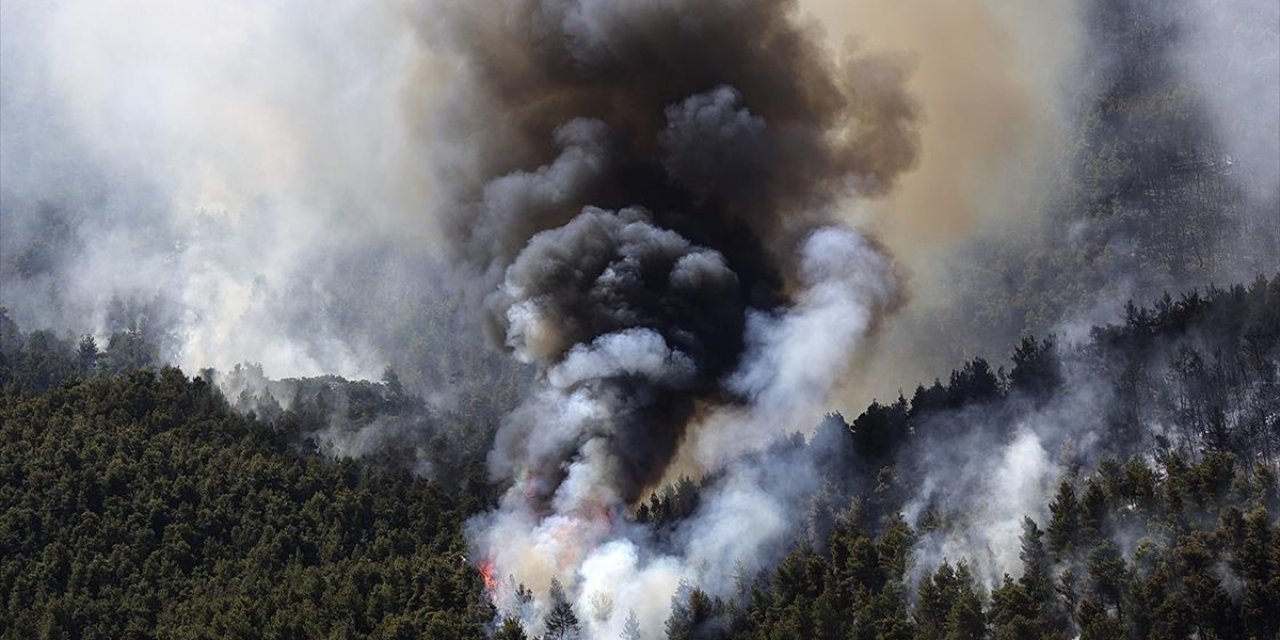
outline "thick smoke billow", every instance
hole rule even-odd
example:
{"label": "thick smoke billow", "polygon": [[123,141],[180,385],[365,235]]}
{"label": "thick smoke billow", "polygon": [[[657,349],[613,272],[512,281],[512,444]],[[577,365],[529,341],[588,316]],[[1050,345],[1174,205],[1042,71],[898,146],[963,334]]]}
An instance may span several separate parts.
{"label": "thick smoke billow", "polygon": [[[562,582],[592,637],[616,636],[630,612],[636,612],[647,634],[657,634],[674,591],[683,579],[724,594],[736,562],[760,563],[788,534],[789,494],[814,489],[797,470],[785,483],[766,465],[728,464],[764,447],[781,432],[811,426],[858,343],[901,297],[893,262],[872,240],[836,221],[834,208],[849,197],[883,195],[916,159],[916,104],[905,90],[908,62],[885,54],[854,56],[839,65],[793,4],[764,1],[603,3],[517,0],[496,8],[446,2],[432,16],[428,34],[445,42],[457,68],[441,122],[472,147],[443,167],[456,202],[450,226],[459,260],[493,333],[519,360],[539,366],[537,388],[501,425],[489,461],[491,477],[511,483],[498,508],[471,521],[470,537],[502,611],[540,628],[551,579]],[[632,505],[675,468],[702,474],[726,468],[677,542],[661,545],[626,517]],[[529,604],[516,600],[507,576],[530,586],[538,596]]]}
{"label": "thick smoke billow", "polygon": [[[715,390],[716,380],[741,349],[743,314],[737,278],[721,254],[692,244],[675,232],[654,226],[645,211],[630,208],[615,212],[589,208],[565,226],[536,234],[510,267],[492,306],[505,322],[507,344],[521,360],[550,364],[546,381],[558,391],[525,405],[499,433],[499,445],[491,462],[499,474],[514,466],[558,473],[560,464],[588,438],[599,438],[618,458],[607,462],[612,483],[621,493],[610,500],[633,501],[645,486],[657,480],[693,410],[693,399]],[[576,411],[582,404],[596,408],[586,415]]]}

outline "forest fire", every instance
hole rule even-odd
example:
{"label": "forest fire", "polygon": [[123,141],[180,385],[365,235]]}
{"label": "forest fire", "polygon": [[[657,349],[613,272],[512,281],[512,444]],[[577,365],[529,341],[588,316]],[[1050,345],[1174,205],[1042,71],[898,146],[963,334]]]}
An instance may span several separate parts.
{"label": "forest fire", "polygon": [[482,578],[486,595],[490,601],[497,605],[498,601],[498,582],[494,575],[495,569],[493,562],[486,558],[478,562],[476,567]]}
{"label": "forest fire", "polygon": [[260,636],[480,640],[744,640],[762,638],[1280,638],[1280,0],[916,0],[293,0],[0,2],[0,596],[0,637]]}
{"label": "forest fire", "polygon": [[[500,112],[521,114],[506,141],[481,153],[504,159],[513,136],[534,153],[520,170],[504,160],[485,165],[476,190],[458,193],[458,240],[484,298],[489,328],[518,361],[538,367],[534,386],[498,428],[488,459],[490,479],[509,485],[495,508],[470,520],[467,534],[485,573],[531,587],[533,604],[499,591],[500,610],[537,630],[559,600],[575,603],[592,637],[617,637],[632,610],[645,625],[660,619],[682,580],[723,595],[730,587],[700,577],[726,574],[785,534],[778,512],[791,502],[770,497],[779,486],[795,490],[797,482],[763,484],[741,457],[769,445],[779,424],[819,417],[821,402],[844,373],[862,337],[901,301],[898,276],[880,244],[835,216],[835,201],[884,193],[915,160],[915,106],[906,89],[907,68],[890,56],[859,56],[835,74],[826,49],[780,2],[659,2],[633,11],[620,5],[516,0],[514,14],[542,17],[487,24],[487,14],[460,13],[459,53],[487,73],[458,79]],[[697,431],[698,450],[685,452],[701,470],[720,472],[720,487],[683,523],[680,541],[664,547],[655,528],[617,517],[663,477]],[[498,54],[511,46],[545,53],[517,63]],[[726,550],[716,543],[745,531],[753,540]],[[591,20],[574,17],[590,6]]]}

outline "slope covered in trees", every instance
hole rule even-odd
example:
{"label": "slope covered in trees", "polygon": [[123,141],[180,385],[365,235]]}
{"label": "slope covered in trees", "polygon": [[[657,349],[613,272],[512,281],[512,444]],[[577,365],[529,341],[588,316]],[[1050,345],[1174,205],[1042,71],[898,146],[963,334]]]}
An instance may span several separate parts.
{"label": "slope covered in trees", "polygon": [[[1124,323],[1095,329],[1091,340],[1075,346],[1027,338],[1015,349],[1008,371],[977,360],[891,404],[875,404],[851,421],[831,415],[811,438],[784,438],[761,459],[811,460],[825,481],[794,528],[797,543],[772,570],[737,576],[738,596],[717,598],[688,585],[676,594],[665,629],[669,638],[1273,638],[1280,627],[1280,508],[1275,459],[1280,429],[1280,280],[1279,276],[1240,286],[1164,298],[1151,308],[1129,306]],[[88,344],[38,331],[25,335],[8,322],[0,354],[2,446],[0,453],[1,636],[26,637],[484,637],[497,615],[466,555],[460,527],[493,498],[482,482],[438,484],[411,475],[395,456],[354,461],[299,435],[339,413],[345,421],[419,411],[419,403],[396,388],[394,376],[380,384],[313,381],[299,403],[264,419],[240,414],[205,378],[152,367],[125,373],[101,363],[127,344],[122,337],[93,358]],[[1051,480],[1016,517],[1011,566],[981,547],[979,501],[1004,502],[983,484],[1003,448],[1017,447],[1031,433],[1054,456],[1038,477]],[[698,492],[717,481],[714,475],[695,483],[685,479],[638,505],[632,517],[664,534],[699,507]],[[326,389],[342,391],[342,410],[315,413]],[[564,603],[559,630],[570,634],[582,614]],[[507,620],[498,636],[521,637],[526,631]],[[478,481],[480,460],[464,463]]]}
{"label": "slope covered in trees", "polygon": [[[810,505],[802,543],[772,571],[740,581],[739,599],[715,600],[702,593],[686,593],[668,627],[671,638],[1143,638],[1274,638],[1280,629],[1280,498],[1274,453],[1280,420],[1280,277],[1226,289],[1162,299],[1152,310],[1129,305],[1124,324],[1097,328],[1088,344],[1066,348],[1028,338],[1015,350],[1009,372],[976,359],[935,384],[888,405],[874,404],[849,424],[834,415],[808,443],[793,438],[793,448],[821,449],[813,459],[846,461],[822,470],[828,482]],[[1000,538],[983,537],[992,502],[1017,503],[1017,484],[1034,472],[1001,473],[1003,449],[1026,455],[1052,442],[1058,458],[1036,477],[1051,481],[1017,517],[1016,564],[1003,566],[983,544]],[[654,505],[665,505],[688,489],[653,497]],[[1031,450],[1017,444],[1029,436],[1038,442]],[[1026,424],[1048,421],[1040,433]],[[1079,414],[1063,422],[1062,411]]]}
{"label": "slope covered in trees", "polygon": [[[986,588],[963,558],[947,560],[912,584],[910,567],[914,545],[936,525],[927,522],[915,530],[897,517],[871,529],[852,518],[840,520],[819,551],[808,544],[792,552],[773,572],[754,581],[741,607],[693,593],[668,624],[671,638],[739,638],[996,639],[1000,640],[1061,639],[1274,638],[1280,630],[1280,541],[1275,518],[1280,501],[1274,473],[1262,466],[1249,471],[1230,454],[1214,454],[1194,464],[1174,455],[1154,466],[1137,459],[1105,462],[1100,470],[1064,480],[1050,507],[1052,518],[1046,526],[1028,517],[1023,523],[1018,574],[1005,574],[992,590]],[[1123,538],[1137,536],[1137,548],[1122,550]]]}
{"label": "slope covered in trees", "polygon": [[0,402],[0,594],[0,636],[11,638],[454,638],[479,637],[494,613],[481,594],[480,578],[466,561],[460,525],[473,504],[399,470],[298,454],[280,431],[234,413],[217,390],[174,369],[68,379],[36,394],[18,390],[44,362],[32,352],[46,337],[33,333],[19,356],[6,352],[9,385]]}
{"label": "slope covered in trees", "polygon": [[[660,620],[627,619],[621,638],[722,639],[1275,639],[1280,630],[1280,275],[1247,279],[1280,268],[1280,220],[1271,100],[1238,92],[1274,89],[1275,48],[1245,38],[1277,36],[1274,12],[1263,3],[1186,0],[1085,0],[1079,9],[1080,76],[1056,89],[1064,119],[1061,138],[1008,212],[958,245],[934,287],[911,287],[923,319],[894,318],[909,343],[887,354],[947,374],[848,416],[832,414],[820,423],[767,425],[788,435],[734,463],[771,472],[752,498],[789,481],[779,538],[733,575],[683,581]],[[417,232],[392,240],[356,227],[407,231],[397,219],[362,215],[362,196],[341,197],[327,219],[303,204],[330,200],[327,188],[304,198],[249,184],[255,203],[199,215],[165,196],[183,172],[132,170],[124,149],[77,142],[77,97],[116,94],[74,90],[33,121],[22,115],[34,102],[23,59],[33,42],[92,44],[31,29],[5,56],[6,120],[6,188],[0,202],[0,296],[28,325],[25,332],[0,311],[0,638],[570,638],[590,627],[611,601],[563,574],[543,603],[520,584],[518,612],[486,590],[499,577],[477,572],[464,535],[469,517],[492,508],[505,486],[492,486],[487,461],[498,424],[519,404],[536,372],[488,346],[448,266],[423,256]],[[656,488],[626,513],[605,513],[659,556],[690,532],[734,474],[722,468]],[[270,381],[259,365],[186,372],[164,367],[183,352],[195,359],[272,358],[294,371],[359,371],[389,363],[381,382],[330,375]],[[393,154],[335,181],[377,193],[390,165],[420,169],[417,154],[398,164]],[[661,201],[686,188],[640,172],[621,191],[657,189]],[[532,177],[542,142],[495,165]],[[48,70],[94,58],[130,60],[165,56],[89,56],[60,53]],[[129,119],[95,121],[84,134],[134,131]],[[462,144],[478,154],[500,126]],[[951,103],[919,104],[925,122]],[[738,206],[698,196],[696,210]],[[14,19],[5,34],[19,36],[36,24]],[[473,113],[520,115],[516,104]],[[191,322],[205,334],[192,355]],[[764,51],[729,39],[727,51]],[[955,82],[993,99],[990,86]],[[1214,37],[1217,56],[1195,51]]]}

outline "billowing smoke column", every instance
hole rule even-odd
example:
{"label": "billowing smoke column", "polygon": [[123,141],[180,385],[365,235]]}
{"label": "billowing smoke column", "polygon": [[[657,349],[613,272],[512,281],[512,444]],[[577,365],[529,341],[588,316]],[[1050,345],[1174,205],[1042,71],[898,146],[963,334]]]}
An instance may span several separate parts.
{"label": "billowing smoke column", "polygon": [[[469,535],[504,614],[520,616],[537,631],[547,611],[546,592],[552,577],[563,583],[591,637],[615,636],[633,612],[648,635],[659,632],[672,594],[682,579],[719,592],[737,562],[750,562],[787,533],[785,492],[804,491],[803,469],[782,478],[766,464],[745,459],[785,431],[808,427],[859,339],[899,301],[893,265],[874,242],[835,221],[829,211],[846,197],[884,193],[916,157],[915,106],[905,93],[903,61],[889,56],[860,56],[838,62],[790,3],[771,0],[650,0],[622,3],[591,0],[511,0],[498,4],[446,3],[424,20],[452,47],[455,85],[441,122],[457,144],[443,184],[452,184],[454,245],[494,335],[521,360],[539,365],[539,385],[501,427],[488,463],[493,478],[511,483],[498,508],[470,522]],[[625,513],[677,463],[693,472],[717,472],[697,511],[664,546]],[[527,604],[515,598],[506,575],[531,587],[537,597]]]}

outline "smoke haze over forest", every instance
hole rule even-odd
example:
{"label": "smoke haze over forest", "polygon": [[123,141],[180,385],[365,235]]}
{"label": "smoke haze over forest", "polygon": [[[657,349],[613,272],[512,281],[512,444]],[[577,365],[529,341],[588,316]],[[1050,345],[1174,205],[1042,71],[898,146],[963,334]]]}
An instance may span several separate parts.
{"label": "smoke haze over forest", "polygon": [[[110,312],[115,299],[164,333],[168,358],[195,368],[258,360],[274,376],[327,373],[374,376],[401,351],[388,333],[387,311],[411,314],[404,292],[449,291],[442,263],[457,216],[448,196],[485,171],[537,167],[537,148],[502,140],[505,167],[482,167],[486,137],[502,137],[511,114],[484,114],[464,81],[467,54],[450,43],[469,29],[447,4],[334,2],[322,9],[290,3],[168,6],[139,0],[105,6],[90,2],[10,3],[4,8],[4,304],[24,326],[53,326],[101,336],[123,321]],[[1266,2],[1181,1],[1163,9],[1137,4],[1168,36],[1137,42],[1107,34],[1108,3],[1060,3],[1051,9],[974,1],[905,7],[876,0],[846,6],[816,1],[789,9],[831,61],[859,55],[893,59],[913,108],[918,149],[908,172],[879,198],[842,200],[842,215],[880,236],[911,282],[905,321],[889,328],[885,360],[913,363],[890,384],[905,385],[949,369],[960,356],[1000,349],[1022,330],[1042,331],[1088,313],[1097,293],[1110,294],[1100,307],[1156,297],[1161,291],[1243,279],[1274,266],[1276,179],[1275,8]],[[937,319],[984,302],[958,298],[1012,296],[992,289],[1038,289],[973,264],[994,243],[1010,261],[1070,242],[1107,245],[1114,254],[1145,239],[1143,225],[1098,212],[1081,185],[1124,160],[1124,136],[1173,136],[1190,130],[1203,142],[1187,163],[1231,161],[1221,180],[1234,201],[1200,214],[1217,235],[1207,256],[1154,256],[1137,272],[1120,264],[1084,283],[1076,269],[1039,267],[1035,275],[1075,295],[1008,305],[992,336],[941,330]],[[1096,96],[1174,104],[1137,124],[1098,122]],[[1161,87],[1126,83],[1123,62],[1139,54],[1159,68]],[[942,361],[930,360],[942,335],[957,341]],[[524,56],[513,42],[488,56]],[[486,126],[464,125],[458,118],[488,118]]]}
{"label": "smoke haze over forest", "polygon": [[[1045,525],[1070,501],[1053,492],[1102,484],[1115,461],[1207,460],[1205,470],[1231,454],[1241,476],[1278,466],[1280,420],[1280,9],[1273,0],[1075,0],[1050,4],[978,0],[637,0],[413,0],[255,3],[60,0],[0,4],[0,367],[15,399],[70,380],[173,365],[212,384],[237,414],[270,426],[293,451],[406,470],[459,496],[451,532],[480,576],[485,625],[511,624],[549,637],[569,619],[589,638],[723,637],[738,630],[742,612],[799,553],[836,554],[852,526],[883,546],[908,529],[887,583],[905,602],[927,597],[935,570],[958,562],[983,594],[1001,593],[1007,574],[1029,575],[1027,518]],[[1172,550],[1176,541],[1147,533],[1177,510],[1118,516],[1088,533],[1128,562],[1152,539]],[[1050,530],[1053,578],[1092,571],[1090,555]],[[1089,616],[1062,612],[1047,623],[1079,633]],[[681,610],[703,630],[671,635]]]}

